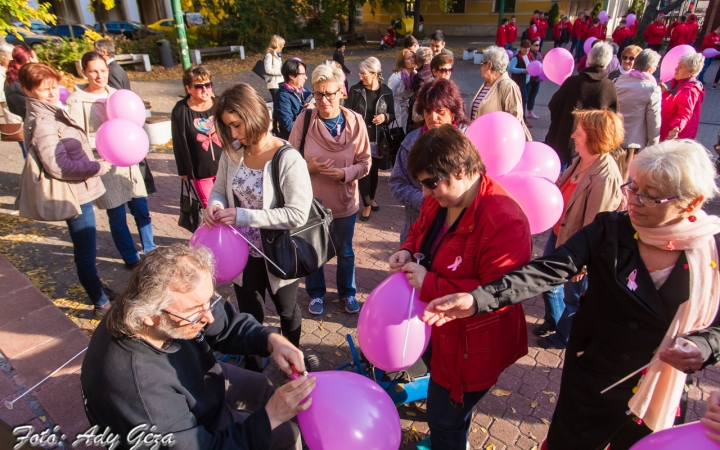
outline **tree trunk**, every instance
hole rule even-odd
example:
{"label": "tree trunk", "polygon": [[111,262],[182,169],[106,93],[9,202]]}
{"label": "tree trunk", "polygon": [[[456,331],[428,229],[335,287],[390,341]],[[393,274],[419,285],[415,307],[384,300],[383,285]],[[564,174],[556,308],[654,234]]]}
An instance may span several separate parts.
{"label": "tree trunk", "polygon": [[415,0],[414,5],[414,20],[413,33],[416,37],[419,36],[419,32],[421,9],[421,0]]}
{"label": "tree trunk", "polygon": [[355,43],[355,28],[356,8],[356,4],[355,0],[348,0],[348,31],[352,36],[353,43]]}
{"label": "tree trunk", "polygon": [[650,0],[646,3],[645,10],[642,15],[642,19],[635,38],[635,43],[642,47],[644,42],[644,32],[647,26],[649,26],[657,17],[659,13],[667,14],[668,12],[672,11],[681,6],[685,2],[682,0],[675,0],[666,7],[659,10],[658,9],[661,0]]}

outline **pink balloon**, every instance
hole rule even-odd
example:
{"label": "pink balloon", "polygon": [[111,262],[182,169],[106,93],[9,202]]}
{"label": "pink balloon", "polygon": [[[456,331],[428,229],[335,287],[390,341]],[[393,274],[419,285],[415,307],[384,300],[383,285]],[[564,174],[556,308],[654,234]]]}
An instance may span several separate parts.
{"label": "pink balloon", "polygon": [[[395,273],[379,284],[368,296],[360,313],[357,326],[359,343],[363,353],[372,364],[385,371],[401,371],[413,365],[422,355],[427,347],[431,332],[431,327],[421,321],[426,304],[419,300],[419,292],[413,292],[404,273]],[[411,318],[408,323],[408,312],[409,302],[412,302]],[[406,332],[408,336],[404,359],[403,354]]]}
{"label": "pink balloon", "polygon": [[192,247],[197,247],[204,246],[213,254],[215,262],[215,284],[222,284],[233,280],[242,272],[247,264],[249,255],[249,246],[246,240],[241,236],[239,231],[233,227],[222,224],[211,228],[204,223],[194,232],[189,242]]}
{"label": "pink balloon", "polygon": [[539,75],[539,79],[543,81],[548,81],[548,79],[547,75],[545,75],[544,71]]}
{"label": "pink balloon", "polygon": [[114,165],[121,167],[129,167],[139,163],[146,157],[149,149],[149,139],[146,133],[142,127],[128,120],[122,119],[113,119],[104,123],[98,128],[96,136],[96,148],[101,157]]}
{"label": "pink balloon", "polygon": [[560,175],[561,167],[560,161],[558,155],[552,148],[545,144],[540,142],[533,141],[531,142],[526,142],[523,153],[519,162],[510,173],[526,172],[534,176],[545,178],[552,182],[556,181]]}
{"label": "pink balloon", "polygon": [[720,448],[720,444],[707,437],[706,432],[710,430],[699,421],[688,424],[685,424],[664,430],[648,435],[633,446],[630,450],[674,450],[682,448],[695,449],[716,449]]}
{"label": "pink balloon", "polygon": [[110,95],[107,101],[106,112],[109,120],[119,118],[131,121],[142,127],[144,125],[146,117],[146,111],[144,103],[140,97],[132,91],[125,89],[120,89]]}
{"label": "pink balloon", "polygon": [[494,177],[508,173],[519,162],[525,143],[525,135],[524,130],[517,118],[510,114],[502,111],[497,111],[480,116],[472,122],[466,131],[466,135],[478,150],[489,176]]}
{"label": "pink balloon", "polygon": [[536,60],[536,61],[531,61],[527,68],[528,73],[532,76],[540,76],[543,70],[542,66],[542,62]]}
{"label": "pink balloon", "polygon": [[702,55],[707,58],[713,58],[719,55],[720,55],[720,51],[717,50],[712,48],[709,48],[702,51]]}
{"label": "pink balloon", "polygon": [[67,89],[67,88],[61,85],[57,88],[59,88],[59,94],[60,100],[62,104],[65,104],[66,99],[69,97],[70,93]]}
{"label": "pink balloon", "polygon": [[585,52],[585,54],[589,54],[592,48],[593,43],[598,39],[594,37],[589,37],[591,38],[586,39],[583,45],[583,48]]}
{"label": "pink balloon", "polygon": [[697,53],[691,45],[679,45],[669,50],[662,59],[660,77],[660,81],[665,82],[671,80],[674,76],[680,58],[685,55]]}
{"label": "pink balloon", "polygon": [[304,440],[310,450],[394,450],[399,448],[401,439],[401,427],[399,415],[393,402],[389,396],[379,385],[368,378],[353,372],[339,371],[314,372],[309,375],[316,378],[316,386],[309,396],[313,400],[308,410],[298,413],[298,423]]}
{"label": "pink balloon", "polygon": [[512,50],[508,49],[506,49],[506,53],[507,53],[509,59],[512,59],[514,56],[514,54]]}
{"label": "pink balloon", "polygon": [[606,23],[609,19],[609,17],[607,11],[602,10],[598,15],[599,22],[602,24]]}
{"label": "pink balloon", "polygon": [[572,55],[567,49],[560,47],[551,49],[545,56],[543,63],[543,70],[548,79],[559,85],[561,85],[570,75],[571,77],[574,67],[574,59]]}
{"label": "pink balloon", "polygon": [[531,234],[542,233],[555,225],[562,215],[563,211],[563,200],[561,192],[554,183],[544,178],[533,176],[528,173],[522,172],[518,173],[511,173],[495,178],[518,202],[527,216],[530,226]]}
{"label": "pink balloon", "polygon": [[631,13],[626,16],[626,26],[632,26],[636,21],[636,15]]}

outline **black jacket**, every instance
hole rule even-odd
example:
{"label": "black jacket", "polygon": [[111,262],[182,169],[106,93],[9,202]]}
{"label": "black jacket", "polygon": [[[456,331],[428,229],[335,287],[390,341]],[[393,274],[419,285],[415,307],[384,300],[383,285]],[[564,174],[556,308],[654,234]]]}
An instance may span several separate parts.
{"label": "black jacket", "polygon": [[[481,314],[511,304],[515,304],[561,285],[578,273],[583,266],[587,266],[588,288],[574,317],[564,363],[559,396],[548,438],[549,449],[587,449],[604,448],[611,435],[630,419],[624,412],[641,375],[637,375],[602,395],[601,391],[649,362],[663,339],[678,308],[689,297],[689,274],[685,253],[681,255],[667,281],[657,290],[640,256],[634,229],[626,213],[605,212],[597,215],[595,221],[580,230],[552,254],[538,259],[471,293],[475,297]],[[707,366],[720,360],[720,314],[710,326],[687,337],[698,346]],[[636,269],[636,291],[629,290],[628,277]]]}
{"label": "black jacket", "polygon": [[125,71],[117,62],[113,61],[108,66],[109,72],[108,85],[116,89],[131,89],[130,81]]}
{"label": "black jacket", "polygon": [[[366,94],[366,90],[361,81],[349,89],[348,96],[344,106],[362,115],[367,126],[370,142],[378,142],[379,136],[378,126],[372,123],[373,115],[368,113]],[[375,115],[386,114],[387,116],[386,121],[382,123],[387,126],[395,120],[394,102],[392,90],[385,83],[380,83],[381,93],[375,106]]]}
{"label": "black jacket", "polygon": [[18,80],[9,84],[4,87],[8,108],[10,112],[19,116],[25,121],[26,115],[26,102],[27,98]]}
{"label": "black jacket", "polygon": [[[191,137],[198,131],[187,128],[194,126],[193,112],[187,103],[189,95],[177,102],[171,113],[171,127],[173,150],[177,167],[178,176],[187,176],[191,179],[202,179],[214,177],[217,173],[221,149],[217,144],[213,144],[209,151],[198,150],[198,142]],[[208,118],[214,118],[214,105]],[[217,132],[217,128],[213,127],[213,131]]]}
{"label": "black jacket", "polygon": [[602,109],[617,110],[617,95],[614,83],[608,79],[608,75],[604,68],[597,66],[592,66],[584,69],[577,75],[572,76],[566,79],[551,99],[548,105],[551,115],[551,124],[544,142],[557,152],[562,164],[569,164],[572,158],[571,135],[574,131],[574,119],[572,115],[572,110],[591,109]]}
{"label": "black jacket", "polygon": [[349,70],[345,64],[345,60],[344,56],[339,50],[335,50],[333,54],[333,61],[335,61],[339,63],[340,64],[343,71],[346,75],[350,75],[351,71]]}
{"label": "black jacket", "polygon": [[[253,449],[270,448],[270,423],[265,409],[261,408],[242,423],[235,423],[230,408],[225,401],[225,380],[220,366],[213,355],[213,351],[229,354],[268,356],[267,341],[272,329],[260,325],[251,315],[237,312],[231,303],[222,300],[213,312],[214,320],[193,340],[173,340],[168,348],[160,350],[143,340],[114,338],[105,325],[107,318],[100,323],[91,340],[82,366],[81,385],[86,404],[86,413],[91,424],[111,428],[112,432],[125,437],[131,429],[140,424],[154,425],[161,434],[173,433],[176,443],[173,448],[187,450]],[[218,424],[233,423],[223,430],[217,428]],[[131,447],[124,440],[121,449]]]}

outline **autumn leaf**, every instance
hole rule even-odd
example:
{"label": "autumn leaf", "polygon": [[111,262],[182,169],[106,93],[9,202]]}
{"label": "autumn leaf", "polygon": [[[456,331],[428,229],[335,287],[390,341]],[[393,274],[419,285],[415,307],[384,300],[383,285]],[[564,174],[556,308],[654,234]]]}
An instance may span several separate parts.
{"label": "autumn leaf", "polygon": [[485,427],[481,426],[479,426],[479,428],[482,432],[487,434],[487,429]]}
{"label": "autumn leaf", "polygon": [[507,390],[499,389],[495,389],[491,391],[491,394],[498,397],[509,396],[513,393],[512,392]]}
{"label": "autumn leaf", "polygon": [[549,421],[546,419],[542,418],[540,419],[545,425],[550,426],[550,421]]}
{"label": "autumn leaf", "polygon": [[416,413],[411,411],[407,411],[406,413],[408,416],[415,417],[416,415]]}
{"label": "autumn leaf", "polygon": [[342,356],[341,352],[337,351],[336,350],[335,355],[340,356]]}
{"label": "autumn leaf", "polygon": [[530,408],[534,408],[537,407],[538,403],[538,401],[537,400],[533,400],[530,405],[532,407]]}
{"label": "autumn leaf", "polygon": [[550,398],[549,401],[551,403],[555,403],[555,398],[554,396]]}
{"label": "autumn leaf", "polygon": [[494,444],[489,444],[483,448],[486,450],[495,450],[496,448]]}
{"label": "autumn leaf", "polygon": [[542,391],[543,394],[548,395],[555,395],[555,393],[551,391]]}
{"label": "autumn leaf", "polygon": [[513,413],[517,413],[516,412],[515,408],[511,406],[510,408]]}

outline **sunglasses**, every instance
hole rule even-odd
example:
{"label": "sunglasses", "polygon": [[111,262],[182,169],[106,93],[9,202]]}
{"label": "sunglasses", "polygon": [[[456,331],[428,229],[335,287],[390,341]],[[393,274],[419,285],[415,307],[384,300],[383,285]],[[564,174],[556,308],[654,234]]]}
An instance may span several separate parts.
{"label": "sunglasses", "polygon": [[448,74],[452,74],[453,70],[453,68],[441,68],[437,70],[444,75]]}
{"label": "sunglasses", "polygon": [[441,179],[442,178],[438,176],[434,176],[434,177],[421,180],[418,180],[423,186],[430,190],[433,190],[437,188],[437,184]]}
{"label": "sunglasses", "polygon": [[192,87],[196,90],[200,90],[205,89],[209,90],[212,89],[212,82],[206,82],[208,83],[197,84],[193,84]]}
{"label": "sunglasses", "polygon": [[635,57],[631,56],[622,56],[622,60],[625,61],[634,61],[635,59]]}

